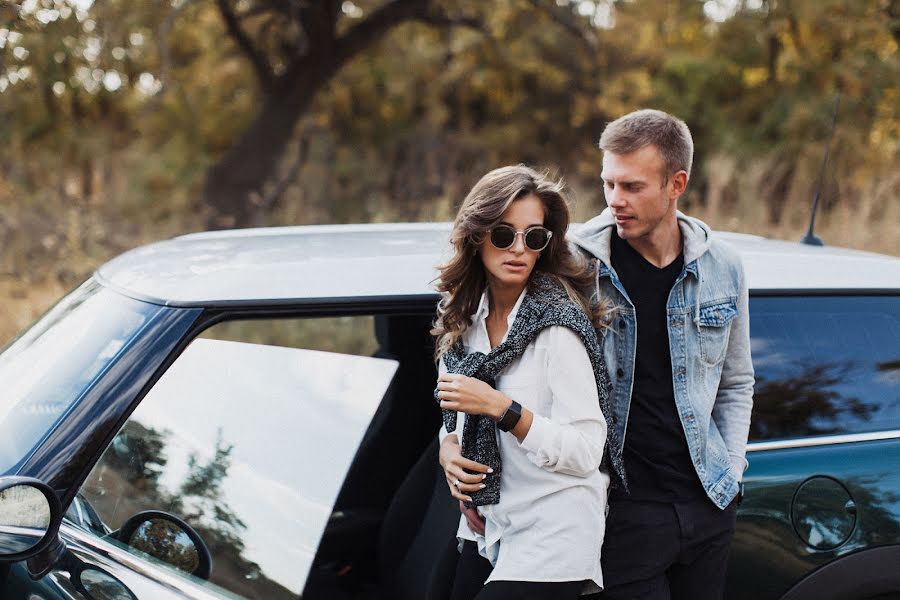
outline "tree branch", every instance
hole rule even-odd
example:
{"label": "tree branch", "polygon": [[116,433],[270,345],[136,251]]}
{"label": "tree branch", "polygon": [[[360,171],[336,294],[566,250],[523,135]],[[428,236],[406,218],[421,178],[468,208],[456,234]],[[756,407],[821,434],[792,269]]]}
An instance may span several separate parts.
{"label": "tree branch", "polygon": [[547,15],[552,21],[575,37],[591,51],[597,50],[599,42],[595,34],[591,31],[585,30],[576,22],[574,13],[568,8],[554,4],[548,6],[539,0],[527,0],[533,7]]}
{"label": "tree branch", "polygon": [[445,14],[433,13],[413,17],[414,20],[437,27],[466,27],[484,33],[486,32],[483,22],[479,19],[472,17],[451,17]]}
{"label": "tree branch", "polygon": [[336,65],[339,66],[355,55],[378,41],[392,28],[406,21],[416,20],[438,26],[464,26],[484,31],[484,26],[479,20],[466,17],[451,17],[442,12],[431,10],[430,0],[396,0],[377,9],[362,22],[353,27],[336,42]]}
{"label": "tree branch", "polygon": [[272,90],[274,77],[265,57],[254,45],[247,34],[241,27],[237,16],[229,4],[229,0],[217,0],[217,5],[224,21],[229,34],[235,41],[240,49],[251,62],[262,89],[267,92]]}

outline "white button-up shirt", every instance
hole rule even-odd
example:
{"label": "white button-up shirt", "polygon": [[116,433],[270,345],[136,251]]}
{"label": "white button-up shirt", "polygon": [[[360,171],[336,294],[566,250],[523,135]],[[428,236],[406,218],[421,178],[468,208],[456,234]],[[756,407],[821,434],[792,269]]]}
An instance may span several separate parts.
{"label": "white button-up shirt", "polygon": [[[600,408],[594,375],[588,354],[577,334],[564,326],[552,326],[542,330],[521,355],[496,377],[497,389],[535,413],[531,428],[521,445],[512,433],[497,431],[502,467],[499,504],[478,507],[485,519],[485,536],[477,535],[469,529],[465,518],[461,516],[457,537],[477,542],[480,553],[495,565],[488,581],[586,581],[585,594],[602,588],[600,553],[604,535],[609,476],[599,469],[603,456],[607,427]],[[488,297],[485,291],[470,326],[461,337],[466,352],[489,352],[491,347],[485,321],[489,313]],[[523,292],[508,317],[508,334],[524,296]],[[455,434],[461,441],[465,415],[459,413]],[[447,372],[442,360],[439,372]],[[448,435],[442,426],[441,438]]]}

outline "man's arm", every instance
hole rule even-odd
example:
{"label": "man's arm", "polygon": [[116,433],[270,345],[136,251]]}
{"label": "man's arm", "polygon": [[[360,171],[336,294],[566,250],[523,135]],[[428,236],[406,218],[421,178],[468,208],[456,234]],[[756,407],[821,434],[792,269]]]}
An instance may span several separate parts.
{"label": "man's arm", "polygon": [[731,329],[715,404],[712,413],[712,417],[723,437],[732,462],[734,475],[740,481],[748,464],[745,456],[751,416],[754,376],[750,347],[749,316],[749,297],[745,274],[739,263],[740,284],[737,305],[738,314],[731,323]]}

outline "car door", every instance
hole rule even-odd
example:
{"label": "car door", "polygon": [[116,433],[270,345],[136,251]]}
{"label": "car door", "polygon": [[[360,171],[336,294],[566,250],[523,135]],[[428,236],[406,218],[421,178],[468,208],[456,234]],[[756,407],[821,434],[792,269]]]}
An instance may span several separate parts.
{"label": "car door", "polygon": [[[297,598],[301,592],[334,503],[357,449],[398,368],[398,361],[369,355],[364,343],[360,355],[219,339],[214,336],[195,339],[157,382],[112,441],[84,482],[60,532],[76,561],[64,561],[40,582],[30,582],[21,565],[13,565],[4,597],[61,598],[86,598],[74,579],[85,565],[107,574],[122,586],[114,597],[145,599],[184,598]],[[160,510],[182,521],[197,534],[212,556],[212,573],[206,581],[115,538],[115,532],[136,513]],[[342,326],[355,339],[359,337],[359,324],[351,321]]]}
{"label": "car door", "polygon": [[[863,550],[900,544],[900,412],[900,296],[862,294],[753,297],[751,301],[751,340],[756,380],[748,455],[749,467],[744,477],[746,490],[732,547],[727,597],[735,599],[779,598],[809,572]],[[849,570],[843,579],[855,590],[845,598],[855,598],[866,576]]]}

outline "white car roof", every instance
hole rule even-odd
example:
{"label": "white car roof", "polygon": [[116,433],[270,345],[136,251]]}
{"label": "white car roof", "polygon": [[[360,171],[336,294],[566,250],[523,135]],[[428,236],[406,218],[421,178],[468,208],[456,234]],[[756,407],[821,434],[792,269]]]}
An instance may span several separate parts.
{"label": "white car roof", "polygon": [[[132,297],[172,306],[211,306],[253,303],[283,304],[296,301],[433,296],[437,265],[448,257],[449,223],[419,223],[277,227],[209,232],[192,234],[140,247],[123,254],[102,266],[94,276],[102,283]],[[871,292],[900,291],[900,258],[834,247],[819,247],[743,234],[716,232],[720,239],[733,246],[743,257],[751,293],[779,293],[802,291],[846,293],[850,291]]]}

